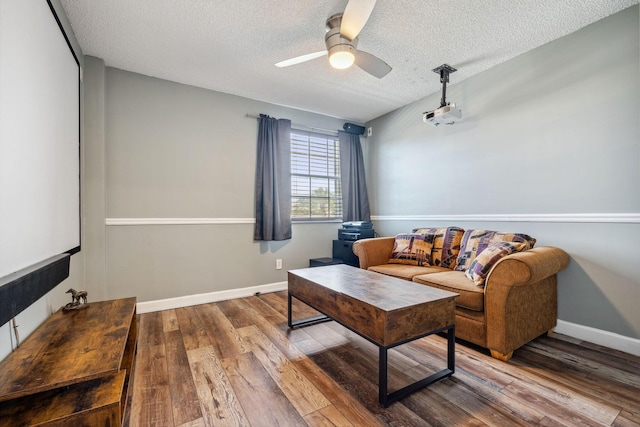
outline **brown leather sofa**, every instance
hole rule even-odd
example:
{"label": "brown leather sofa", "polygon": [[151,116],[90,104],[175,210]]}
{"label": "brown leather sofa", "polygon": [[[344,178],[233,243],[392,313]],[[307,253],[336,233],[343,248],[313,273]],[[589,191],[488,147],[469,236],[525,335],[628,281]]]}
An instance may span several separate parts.
{"label": "brown leather sofa", "polygon": [[493,357],[505,361],[511,358],[516,349],[544,333],[551,333],[557,322],[557,273],[569,264],[569,256],[564,250],[553,247],[539,247],[504,256],[490,269],[483,288],[475,285],[473,281],[466,277],[464,272],[441,267],[394,264],[388,263],[394,248],[395,237],[384,237],[358,240],[353,244],[353,251],[359,258],[360,267],[366,269],[454,292],[460,295],[456,300],[456,337],[489,349]]}

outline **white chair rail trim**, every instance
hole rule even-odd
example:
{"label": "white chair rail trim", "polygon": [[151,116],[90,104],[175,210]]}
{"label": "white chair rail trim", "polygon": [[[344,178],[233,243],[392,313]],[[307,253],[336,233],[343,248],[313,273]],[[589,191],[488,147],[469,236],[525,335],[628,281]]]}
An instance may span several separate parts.
{"label": "white chair rail trim", "polygon": [[567,223],[640,223],[640,213],[594,213],[592,214],[482,214],[460,215],[379,215],[371,216],[371,220],[384,221],[456,221],[462,222],[466,221],[473,222],[506,222]]}
{"label": "white chair rail trim", "polygon": [[[480,214],[458,215],[372,215],[371,219],[375,221],[433,221],[466,222],[525,222],[548,223],[614,223],[631,224],[640,223],[640,213],[594,213],[590,214]],[[199,225],[222,224],[255,224],[255,218],[105,218],[105,225],[109,226],[148,225]]]}
{"label": "white chair rail trim", "polygon": [[106,218],[105,225],[110,226],[148,225],[199,225],[222,224],[255,224],[255,218]]}

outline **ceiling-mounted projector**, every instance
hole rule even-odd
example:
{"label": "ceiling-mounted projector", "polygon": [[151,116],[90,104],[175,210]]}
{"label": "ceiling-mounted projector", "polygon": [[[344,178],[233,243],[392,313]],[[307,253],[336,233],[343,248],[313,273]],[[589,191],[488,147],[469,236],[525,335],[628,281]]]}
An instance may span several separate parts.
{"label": "ceiling-mounted projector", "polygon": [[446,84],[449,80],[449,74],[458,70],[446,64],[444,64],[432,70],[432,71],[440,74],[440,80],[443,85],[442,90],[442,96],[440,108],[423,113],[423,122],[437,126],[444,124],[452,124],[462,119],[462,113],[460,109],[455,108],[455,104],[450,104],[446,102]]}
{"label": "ceiling-mounted projector", "polygon": [[437,126],[443,124],[452,124],[462,119],[462,114],[460,109],[455,108],[455,104],[442,107],[435,110],[423,113],[423,121],[432,125]]}

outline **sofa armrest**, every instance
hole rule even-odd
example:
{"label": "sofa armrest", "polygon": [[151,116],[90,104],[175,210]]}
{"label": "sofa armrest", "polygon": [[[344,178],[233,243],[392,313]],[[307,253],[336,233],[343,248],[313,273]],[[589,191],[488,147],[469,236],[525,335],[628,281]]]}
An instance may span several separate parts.
{"label": "sofa armrest", "polygon": [[487,329],[487,347],[506,355],[531,340],[555,327],[557,320],[557,273],[569,264],[569,255],[561,249],[553,247],[541,247],[509,255],[501,259],[490,272],[485,283],[485,309]]}
{"label": "sofa armrest", "polygon": [[373,238],[357,240],[353,245],[352,250],[358,256],[360,268],[367,269],[371,266],[387,264],[392,254],[395,241],[395,237],[381,237],[379,238]]}
{"label": "sofa armrest", "polygon": [[494,283],[504,285],[510,285],[534,283],[553,275],[566,268],[569,262],[569,256],[564,250],[553,247],[540,247],[512,254],[500,259],[489,273],[485,285],[486,287]]}

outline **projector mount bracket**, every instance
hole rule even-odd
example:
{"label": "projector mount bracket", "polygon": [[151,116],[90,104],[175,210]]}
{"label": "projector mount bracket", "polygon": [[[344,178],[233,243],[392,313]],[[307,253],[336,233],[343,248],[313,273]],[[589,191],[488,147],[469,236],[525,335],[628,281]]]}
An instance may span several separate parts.
{"label": "projector mount bracket", "polygon": [[446,100],[446,85],[449,81],[449,74],[458,70],[452,67],[447,64],[444,64],[432,70],[434,72],[440,75],[440,81],[442,84],[442,95],[440,107],[444,107],[447,105]]}

